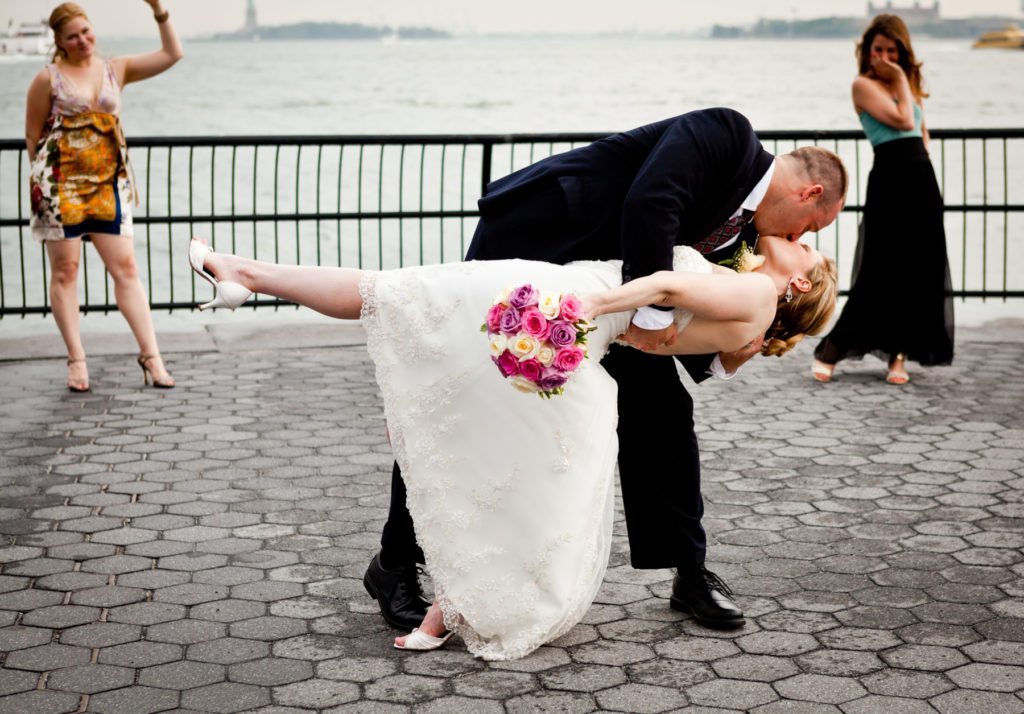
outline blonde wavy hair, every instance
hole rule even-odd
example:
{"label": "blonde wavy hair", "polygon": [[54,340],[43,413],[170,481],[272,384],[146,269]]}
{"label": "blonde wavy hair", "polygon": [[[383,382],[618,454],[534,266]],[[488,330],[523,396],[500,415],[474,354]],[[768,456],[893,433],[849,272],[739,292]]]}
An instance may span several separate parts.
{"label": "blonde wavy hair", "polygon": [[805,293],[795,292],[793,301],[787,302],[780,297],[774,322],[767,331],[762,351],[764,356],[781,356],[794,347],[808,334],[815,335],[823,331],[828,324],[834,312],[838,295],[838,275],[836,262],[827,256],[823,256],[822,262],[812,268],[807,276],[811,283],[811,289]]}
{"label": "blonde wavy hair", "polygon": [[[49,27],[53,30],[55,37],[60,34],[65,25],[74,18],[81,17],[88,21],[89,19],[85,11],[80,5],[70,2],[66,2],[55,7],[50,16],[48,21]],[[65,59],[67,55],[66,51],[58,45],[55,40],[55,46],[51,62],[55,62],[59,59]]]}

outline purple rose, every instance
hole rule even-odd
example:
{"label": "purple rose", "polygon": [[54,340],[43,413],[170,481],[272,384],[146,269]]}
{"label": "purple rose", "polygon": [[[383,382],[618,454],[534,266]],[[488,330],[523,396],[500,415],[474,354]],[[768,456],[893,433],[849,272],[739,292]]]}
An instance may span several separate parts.
{"label": "purple rose", "polygon": [[550,391],[563,386],[568,380],[568,376],[557,371],[552,370],[548,370],[538,383],[538,385],[542,391]]}
{"label": "purple rose", "polygon": [[499,325],[503,332],[511,333],[515,333],[519,330],[521,319],[520,311],[514,307],[510,307],[501,314]]}
{"label": "purple rose", "polygon": [[538,291],[528,283],[513,290],[509,297],[509,303],[513,308],[522,309],[531,306],[536,305],[538,301]]}
{"label": "purple rose", "polygon": [[577,336],[577,331],[570,323],[563,321],[553,323],[548,338],[551,343],[558,347],[565,347],[575,343]]}

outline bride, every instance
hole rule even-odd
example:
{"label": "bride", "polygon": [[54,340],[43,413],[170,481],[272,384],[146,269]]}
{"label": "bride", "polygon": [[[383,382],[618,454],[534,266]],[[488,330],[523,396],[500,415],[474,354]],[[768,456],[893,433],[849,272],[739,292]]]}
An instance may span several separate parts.
{"label": "bride", "polygon": [[[383,399],[390,437],[408,489],[408,504],[437,596],[420,628],[394,642],[400,649],[436,649],[457,632],[474,655],[491,660],[517,659],[567,632],[584,616],[602,583],[610,551],[616,454],[616,384],[599,363],[611,342],[628,329],[634,308],[653,304],[673,307],[678,336],[663,354],[700,354],[735,350],[764,336],[763,355],[782,355],[805,335],[822,331],[836,307],[836,264],[807,245],[765,235],[756,244],[764,262],[746,274],[712,265],[691,248],[676,247],[673,271],[664,271],[621,285],[621,261],[579,262],[562,265],[520,260],[473,261],[378,272],[344,268],[277,265],[214,252],[194,238],[189,251],[191,267],[215,287],[215,299],[201,307],[236,307],[254,292],[276,296],[340,319],[361,318]],[[514,390],[491,362],[488,341],[478,330],[496,294],[506,287],[527,282],[541,290],[577,294],[596,329],[588,337],[588,356],[560,395],[546,401]]]}

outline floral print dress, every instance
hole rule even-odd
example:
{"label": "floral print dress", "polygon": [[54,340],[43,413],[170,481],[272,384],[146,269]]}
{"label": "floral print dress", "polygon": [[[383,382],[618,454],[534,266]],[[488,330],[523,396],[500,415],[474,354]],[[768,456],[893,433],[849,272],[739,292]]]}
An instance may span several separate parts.
{"label": "floral print dress", "polygon": [[30,169],[31,228],[34,238],[40,241],[83,237],[87,240],[90,233],[133,236],[131,203],[134,193],[127,156],[127,149],[119,118],[121,101],[119,87],[111,65],[108,60],[104,65],[101,90],[94,103],[55,63],[47,66],[51,83],[51,110]]}

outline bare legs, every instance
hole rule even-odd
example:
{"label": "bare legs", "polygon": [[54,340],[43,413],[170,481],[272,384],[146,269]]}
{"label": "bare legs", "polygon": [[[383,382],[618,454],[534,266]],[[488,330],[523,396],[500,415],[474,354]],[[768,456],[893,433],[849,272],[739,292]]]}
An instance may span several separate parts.
{"label": "bare legs", "polygon": [[204,268],[220,281],[236,282],[255,292],[273,296],[308,307],[328,316],[341,319],[355,319],[359,317],[362,301],[358,291],[358,283],[364,271],[346,268],[279,265],[222,253],[210,252],[204,262]]}
{"label": "bare legs", "polygon": [[84,348],[81,342],[79,323],[79,305],[77,291],[77,279],[81,249],[81,239],[70,239],[55,241],[46,241],[45,244],[51,267],[50,301],[56,323],[67,348],[68,360],[68,387],[80,391],[88,388],[89,381]]}
{"label": "bare legs", "polygon": [[[150,356],[147,364],[155,379],[173,384],[160,356],[147,298],[139,278],[134,256],[132,240],[123,236],[93,235],[92,240],[107,270],[114,281],[116,302],[134,334],[143,355]],[[77,282],[81,245],[81,239],[47,240],[45,244],[51,267],[52,275],[50,298],[55,320],[67,347],[69,360],[69,386],[88,386],[88,376],[85,363],[85,353],[80,337]]]}
{"label": "bare legs", "polygon": [[141,356],[146,358],[145,365],[157,381],[174,384],[160,356],[147,297],[139,277],[132,241],[123,236],[103,235],[92,235],[92,241],[114,282],[116,303],[129,325],[140,347]]}

